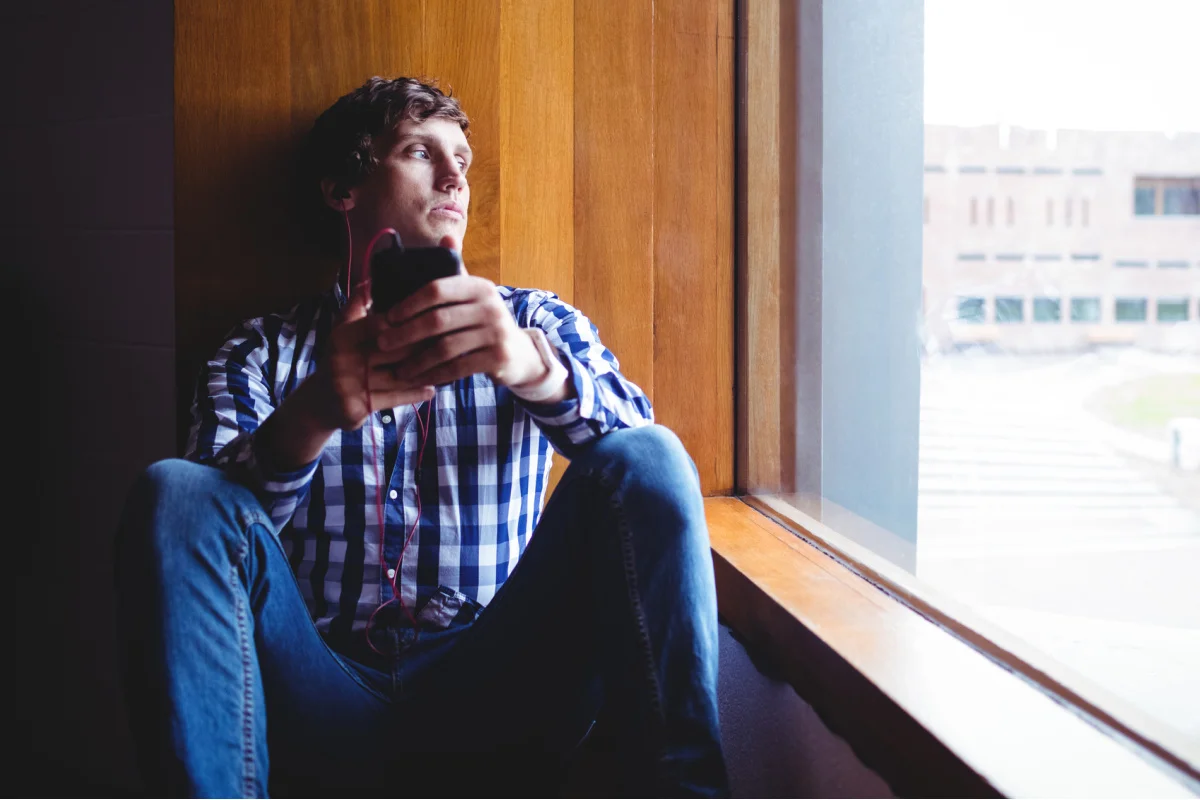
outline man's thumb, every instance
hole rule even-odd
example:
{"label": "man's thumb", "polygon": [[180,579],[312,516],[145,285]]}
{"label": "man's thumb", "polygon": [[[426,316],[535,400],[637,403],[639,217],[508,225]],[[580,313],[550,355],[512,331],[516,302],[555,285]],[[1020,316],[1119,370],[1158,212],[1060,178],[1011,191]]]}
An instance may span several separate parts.
{"label": "man's thumb", "polygon": [[370,298],[365,284],[357,284],[349,300],[342,310],[340,318],[341,322],[351,322],[365,317],[370,305]]}

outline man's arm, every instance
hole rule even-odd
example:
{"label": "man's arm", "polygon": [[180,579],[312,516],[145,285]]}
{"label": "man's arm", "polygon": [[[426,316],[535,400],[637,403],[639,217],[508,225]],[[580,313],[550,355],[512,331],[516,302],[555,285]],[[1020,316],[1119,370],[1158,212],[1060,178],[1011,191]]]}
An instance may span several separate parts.
{"label": "man's arm", "polygon": [[366,298],[360,291],[347,305],[331,332],[329,346],[316,371],[279,403],[267,377],[276,374],[262,320],[252,320],[240,326],[207,365],[197,391],[187,457],[227,470],[255,493],[278,528],[288,521],[311,481],[323,449],[335,431],[361,428],[369,412],[430,399],[434,387],[401,385],[388,369],[368,369],[376,337],[387,323],[366,313]]}
{"label": "man's arm", "polygon": [[537,328],[543,331],[566,370],[567,393],[560,398],[531,402],[517,393],[518,401],[534,419],[559,453],[570,458],[584,445],[615,429],[638,427],[654,423],[653,409],[645,393],[620,373],[617,358],[601,341],[597,329],[584,314],[548,291],[515,290],[513,297],[518,324],[524,328]]}

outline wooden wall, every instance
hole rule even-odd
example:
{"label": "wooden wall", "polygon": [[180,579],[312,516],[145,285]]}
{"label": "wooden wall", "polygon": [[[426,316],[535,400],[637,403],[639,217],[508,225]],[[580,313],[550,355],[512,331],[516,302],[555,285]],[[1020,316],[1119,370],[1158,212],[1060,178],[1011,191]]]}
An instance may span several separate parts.
{"label": "wooden wall", "polygon": [[452,89],[471,118],[473,211],[463,253],[469,270],[501,283],[550,289],[580,308],[594,321],[628,376],[649,392],[659,421],[677,431],[698,465],[705,494],[727,494],[733,489],[733,302],[734,0],[359,0],[334,4],[317,0],[258,0],[248,3],[177,0],[175,81],[176,191],[176,315],[181,405],[190,403],[194,372],[236,320],[284,307],[329,285],[337,265],[316,260],[302,245],[294,220],[291,184],[285,179],[299,139],[322,109],[372,75],[429,77]]}

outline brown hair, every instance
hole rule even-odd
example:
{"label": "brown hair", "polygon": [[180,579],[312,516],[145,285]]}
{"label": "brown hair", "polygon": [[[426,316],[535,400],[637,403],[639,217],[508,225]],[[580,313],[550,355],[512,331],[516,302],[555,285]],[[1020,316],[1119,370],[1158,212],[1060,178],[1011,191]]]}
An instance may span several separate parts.
{"label": "brown hair", "polygon": [[317,118],[305,142],[300,162],[300,179],[306,196],[312,196],[315,202],[308,204],[321,222],[314,227],[322,246],[332,253],[337,252],[341,225],[325,203],[320,185],[323,180],[332,179],[339,188],[348,189],[360,184],[378,165],[378,156],[374,144],[377,139],[389,135],[402,121],[422,122],[432,117],[444,118],[457,123],[466,134],[470,124],[457,99],[439,89],[434,82],[405,77],[390,79],[372,77],[357,89],[341,97]]}

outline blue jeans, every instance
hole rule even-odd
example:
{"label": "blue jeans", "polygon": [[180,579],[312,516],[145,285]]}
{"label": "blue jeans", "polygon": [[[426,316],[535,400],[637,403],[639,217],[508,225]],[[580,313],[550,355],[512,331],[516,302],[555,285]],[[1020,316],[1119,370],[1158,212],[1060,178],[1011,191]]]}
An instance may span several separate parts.
{"label": "blue jeans", "polygon": [[410,647],[401,646],[412,630],[392,631],[395,646],[385,658],[367,649],[335,653],[316,630],[271,522],[253,494],[216,469],[178,459],[150,466],[129,493],[122,521],[117,561],[119,609],[130,714],[146,784],[155,795],[264,796],[281,774],[305,792],[368,791],[446,793],[506,794],[524,771],[537,770],[546,755],[570,756],[598,718],[616,748],[621,790],[647,795],[726,795],[727,785],[717,718],[717,614],[711,557],[696,469],[674,433],[655,426],[611,432],[570,463],[514,573],[474,622],[423,632]]}

